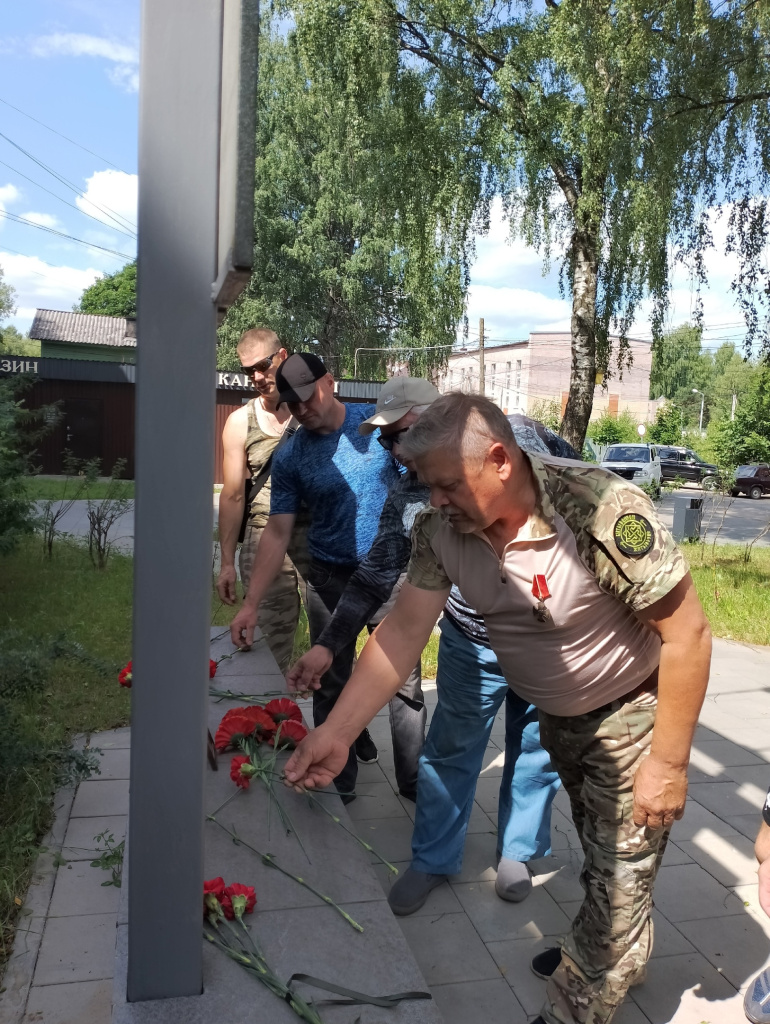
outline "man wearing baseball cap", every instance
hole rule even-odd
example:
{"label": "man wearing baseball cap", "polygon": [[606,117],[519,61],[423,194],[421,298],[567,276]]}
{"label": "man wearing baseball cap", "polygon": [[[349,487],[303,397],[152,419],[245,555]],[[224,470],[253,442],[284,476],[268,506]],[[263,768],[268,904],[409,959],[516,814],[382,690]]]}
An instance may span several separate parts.
{"label": "man wearing baseball cap", "polygon": [[[315,643],[329,620],[345,585],[369,550],[389,488],[397,481],[399,474],[391,454],[372,436],[359,433],[360,424],[377,411],[373,405],[345,405],[334,396],[334,382],[321,359],[313,353],[297,353],[287,358],[276,371],[277,408],[285,404],[302,428],[275,455],[272,471],[270,514],[261,542],[261,558],[252,575],[242,608],[231,622],[231,639],[236,646],[251,645],[261,603],[281,566],[300,510],[307,506],[312,519],[306,536],[309,555],[307,610],[311,642]],[[417,764],[424,736],[425,713],[418,668],[390,703],[397,778],[402,789],[415,789]],[[336,653],[313,696],[314,724],[324,723],[352,671],[355,636]],[[334,783],[345,801],[352,799],[357,775],[357,759],[367,763],[377,760],[377,750],[365,729],[349,752],[348,761]]]}
{"label": "man wearing baseball cap", "polygon": [[[410,867],[394,883],[387,897],[394,913],[401,916],[416,912],[426,901],[432,889],[461,871],[465,839],[477,782],[497,712],[506,701],[505,765],[499,787],[496,892],[502,899],[518,903],[532,891],[527,862],[550,853],[551,806],[560,781],[540,743],[537,709],[510,689],[492,651],[481,616],[467,605],[457,587],[453,587],[440,626],[436,707],[420,761]],[[331,663],[336,651],[357,636],[375,608],[392,603],[405,576],[411,549],[410,533],[416,516],[429,502],[429,490],[411,470],[392,487],[382,513],[377,535],[367,556],[350,579],[330,621],[310,651],[299,660],[286,677],[292,686],[313,688]],[[362,435],[380,428],[380,442],[402,461],[400,441],[440,394],[430,382],[421,378],[395,377],[382,386],[375,413],[359,426]],[[528,417],[518,417],[513,429],[529,450],[564,455],[563,440]]]}

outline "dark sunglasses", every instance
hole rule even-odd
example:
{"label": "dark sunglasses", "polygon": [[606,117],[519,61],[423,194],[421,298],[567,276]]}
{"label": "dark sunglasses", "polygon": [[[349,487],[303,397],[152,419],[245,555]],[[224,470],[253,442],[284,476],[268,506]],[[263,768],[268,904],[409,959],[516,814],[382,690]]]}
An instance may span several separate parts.
{"label": "dark sunglasses", "polygon": [[273,360],[280,350],[278,350],[269,356],[259,361],[251,366],[247,366],[241,365],[240,371],[248,376],[252,376],[255,372],[264,373],[269,369]]}
{"label": "dark sunglasses", "polygon": [[406,427],[389,435],[385,436],[380,435],[377,439],[380,445],[388,452],[392,452],[394,444],[397,444],[402,436],[407,433],[410,428]]}

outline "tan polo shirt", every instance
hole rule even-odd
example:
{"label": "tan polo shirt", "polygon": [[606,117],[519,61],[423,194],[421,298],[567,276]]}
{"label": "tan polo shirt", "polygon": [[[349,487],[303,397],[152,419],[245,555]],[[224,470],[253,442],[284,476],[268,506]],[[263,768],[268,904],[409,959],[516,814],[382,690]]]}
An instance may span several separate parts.
{"label": "tan polo shirt", "polygon": [[538,502],[527,523],[499,558],[484,533],[458,533],[432,508],[417,517],[412,536],[412,555],[406,579],[416,587],[429,590],[446,589],[456,582],[468,603],[483,615],[491,645],[507,680],[520,696],[553,715],[568,716],[586,713],[633,690],[653,673],[659,662],[660,640],[633,614],[663,598],[687,573],[687,564],[669,533],[658,520],[651,502],[641,490],[605,470],[563,459],[525,455],[532,467]]}

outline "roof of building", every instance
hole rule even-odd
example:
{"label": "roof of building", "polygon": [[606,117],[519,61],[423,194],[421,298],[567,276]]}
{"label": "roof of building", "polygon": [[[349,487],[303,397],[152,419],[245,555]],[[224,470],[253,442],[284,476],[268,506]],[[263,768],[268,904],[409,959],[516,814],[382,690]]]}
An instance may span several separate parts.
{"label": "roof of building", "polygon": [[37,309],[29,334],[30,338],[47,342],[83,344],[122,348],[136,348],[136,323],[134,319],[87,314],[57,310]]}

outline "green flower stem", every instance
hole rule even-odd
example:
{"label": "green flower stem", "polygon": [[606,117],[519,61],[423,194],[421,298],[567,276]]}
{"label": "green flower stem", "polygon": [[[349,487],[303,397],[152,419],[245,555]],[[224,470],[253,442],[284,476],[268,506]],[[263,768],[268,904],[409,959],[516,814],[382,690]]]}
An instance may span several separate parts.
{"label": "green flower stem", "polygon": [[313,792],[306,790],[305,792],[309,799],[335,822],[366,850],[372,854],[395,875],[399,873],[397,868],[383,857],[369,844],[358,835],[346,826],[343,821],[321,802]]}
{"label": "green flower stem", "polygon": [[229,829],[216,819],[213,815],[209,815],[208,820],[212,821],[228,834],[236,845],[240,845],[250,850],[261,859],[263,863],[274,868],[303,886],[335,910],[357,931],[363,932],[363,927],[329,897],[321,892],[310,883],[300,876],[296,875],[279,865],[273,855],[263,853],[241,838],[234,830]]}
{"label": "green flower stem", "polygon": [[229,690],[224,690],[210,686],[209,689],[209,696],[219,702],[226,700],[233,700],[245,705],[252,704],[263,706],[271,700],[278,697],[291,696],[287,691],[268,691],[262,694],[252,694]]}

